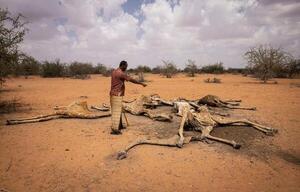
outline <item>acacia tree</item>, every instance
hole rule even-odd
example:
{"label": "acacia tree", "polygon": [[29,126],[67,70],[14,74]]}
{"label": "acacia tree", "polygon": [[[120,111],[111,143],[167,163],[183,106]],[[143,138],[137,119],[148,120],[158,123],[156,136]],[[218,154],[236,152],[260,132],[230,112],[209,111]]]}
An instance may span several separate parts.
{"label": "acacia tree", "polygon": [[198,69],[197,65],[196,65],[194,60],[188,59],[186,66],[184,70],[184,71],[188,73],[188,76],[193,77],[195,76],[195,73],[197,73]]}
{"label": "acacia tree", "polygon": [[285,52],[280,48],[274,48],[271,46],[263,45],[259,45],[259,46],[251,48],[244,55],[248,63],[247,67],[253,71],[256,76],[257,77],[265,83],[270,79],[274,77],[276,69],[283,66],[290,61],[291,57],[290,55]]}
{"label": "acacia tree", "polygon": [[177,69],[176,65],[171,61],[167,61],[163,60],[162,61],[164,64],[163,68],[162,66],[162,71],[164,75],[168,78],[170,78],[175,74],[176,74],[178,70]]}
{"label": "acacia tree", "polygon": [[12,72],[17,65],[19,60],[19,44],[23,41],[25,33],[26,33],[27,29],[25,28],[26,22],[23,21],[23,16],[20,14],[16,15],[12,15],[7,9],[4,9],[0,8],[0,78],[1,86],[4,82],[4,78],[9,74],[12,73]]}

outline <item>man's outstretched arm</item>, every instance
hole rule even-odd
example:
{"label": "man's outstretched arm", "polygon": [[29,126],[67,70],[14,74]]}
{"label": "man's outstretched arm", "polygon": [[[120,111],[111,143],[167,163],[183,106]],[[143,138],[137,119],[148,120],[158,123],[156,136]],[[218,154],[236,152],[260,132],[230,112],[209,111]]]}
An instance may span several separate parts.
{"label": "man's outstretched arm", "polygon": [[124,80],[132,82],[132,83],[141,85],[145,87],[148,85],[144,83],[136,80],[136,79],[133,78],[124,73],[123,72],[122,77]]}
{"label": "man's outstretched arm", "polygon": [[145,87],[148,85],[142,82],[140,82],[130,77],[129,76],[129,81],[135,84],[137,84],[141,85]]}

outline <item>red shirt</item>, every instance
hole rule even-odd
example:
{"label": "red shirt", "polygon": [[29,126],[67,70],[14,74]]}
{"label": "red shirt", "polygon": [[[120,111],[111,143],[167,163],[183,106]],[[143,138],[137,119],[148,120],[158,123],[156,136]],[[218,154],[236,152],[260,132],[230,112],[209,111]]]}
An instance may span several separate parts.
{"label": "red shirt", "polygon": [[125,84],[124,82],[125,80],[128,81],[132,78],[130,77],[119,68],[118,68],[114,70],[113,70],[111,74],[111,86],[110,95],[113,96],[124,96],[125,90]]}

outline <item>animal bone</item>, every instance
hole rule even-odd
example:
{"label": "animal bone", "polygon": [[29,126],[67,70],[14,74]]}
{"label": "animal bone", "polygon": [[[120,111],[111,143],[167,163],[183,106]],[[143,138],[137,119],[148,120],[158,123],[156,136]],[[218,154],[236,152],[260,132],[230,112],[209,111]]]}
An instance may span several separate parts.
{"label": "animal bone", "polygon": [[178,130],[178,135],[176,135],[170,138],[166,139],[140,139],[132,143],[125,148],[125,150],[119,151],[117,155],[117,159],[120,160],[126,158],[129,151],[131,149],[138,145],[146,145],[144,144],[153,145],[166,146],[173,147],[177,147],[181,148],[184,144],[186,144],[190,142],[192,138],[190,137],[185,138],[183,135],[184,124],[185,124],[187,117],[187,113],[188,109],[186,106],[179,108],[186,112],[183,115],[180,126]]}
{"label": "animal bone", "polygon": [[[206,139],[212,140],[220,142],[231,145],[236,149],[240,149],[241,145],[232,140],[232,141],[210,135],[213,129],[219,126],[230,125],[243,125],[252,127],[268,135],[272,135],[278,132],[278,130],[252,122],[246,119],[235,119],[211,114],[206,106],[202,106],[198,108],[198,111],[192,112],[188,106],[183,102],[175,102],[179,109],[178,114],[182,114],[182,120],[179,129],[178,134],[168,139],[151,139],[153,140],[144,139],[138,140],[125,148],[125,150],[119,152],[117,158],[118,159],[122,159],[127,157],[129,150],[138,145],[146,144],[153,145],[180,147],[192,141],[206,141]],[[198,131],[202,133],[196,136],[188,137],[183,137],[183,128],[185,124],[185,128],[190,128],[194,131]]]}
{"label": "animal bone", "polygon": [[159,102],[160,102],[159,97],[147,96],[142,95],[142,96],[135,100],[131,102],[123,102],[123,108],[125,111],[130,113],[134,115],[143,115],[148,117],[154,120],[161,121],[170,121],[172,120],[172,116],[168,114],[162,113],[158,113],[146,108],[152,107],[151,108],[161,105]]}
{"label": "animal bone", "polygon": [[104,103],[103,102],[102,107],[92,106],[91,105],[91,109],[94,109],[100,111],[109,111],[110,109],[110,107]]}
{"label": "animal bone", "polygon": [[198,100],[198,104],[211,106],[212,107],[217,107],[224,108],[235,109],[252,110],[256,110],[256,108],[254,107],[246,108],[248,107],[239,107],[241,100],[222,100],[218,97],[214,95],[207,95],[202,98]]}
{"label": "animal bone", "polygon": [[67,106],[57,106],[53,108],[57,111],[53,113],[45,115],[41,115],[29,118],[23,118],[17,119],[7,120],[7,125],[19,124],[26,123],[30,123],[46,121],[54,119],[63,118],[71,118],[90,119],[94,119],[111,116],[110,115],[110,113],[106,113],[96,114],[89,109],[86,101],[76,101]]}
{"label": "animal bone", "polygon": [[201,133],[201,137],[225,143],[233,146],[234,148],[239,149],[241,145],[235,142],[236,141],[231,141],[224,139],[212,136],[210,134],[213,129],[219,126],[230,125],[240,125],[249,126],[254,128],[266,134],[267,135],[273,135],[279,131],[276,129],[261,125],[250,121],[246,119],[237,119],[215,115],[210,114],[208,109],[206,106],[202,106],[199,110],[198,112],[188,112],[188,119],[187,124],[191,126],[193,130],[202,132]]}

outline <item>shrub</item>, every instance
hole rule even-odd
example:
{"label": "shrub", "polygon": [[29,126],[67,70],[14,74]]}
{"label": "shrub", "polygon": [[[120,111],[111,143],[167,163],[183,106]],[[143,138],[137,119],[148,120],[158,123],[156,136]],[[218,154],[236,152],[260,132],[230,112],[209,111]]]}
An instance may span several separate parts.
{"label": "shrub", "polygon": [[285,71],[287,75],[288,78],[292,78],[295,77],[295,76],[300,74],[300,59],[291,59],[290,62],[286,63],[285,66]]}
{"label": "shrub", "polygon": [[196,64],[195,65],[195,61],[188,59],[188,63],[187,63],[185,68],[184,71],[185,72],[189,75],[187,76],[193,77],[196,75],[194,74],[198,72],[198,68]]}
{"label": "shrub", "polygon": [[144,65],[144,66],[141,65],[139,66],[134,70],[137,72],[150,73],[151,72],[151,68],[149,67]]}
{"label": "shrub", "polygon": [[247,60],[248,64],[247,68],[251,69],[255,76],[261,80],[265,83],[270,79],[277,76],[280,77],[280,76],[284,76],[284,66],[291,61],[291,56],[279,48],[273,48],[272,46],[260,45],[259,46],[251,48],[244,54],[246,60]]}
{"label": "shrub", "polygon": [[96,74],[100,74],[105,75],[106,74],[108,70],[106,66],[103,64],[99,64],[101,63],[97,64],[94,68],[93,73]]}
{"label": "shrub", "polygon": [[245,74],[247,69],[245,68],[229,68],[225,71],[228,73],[235,74]]}
{"label": "shrub", "polygon": [[224,71],[223,63],[221,62],[217,62],[217,63],[205,66],[204,65],[201,69],[201,72],[206,73],[216,74],[220,74],[224,73],[225,69]]}
{"label": "shrub", "polygon": [[46,61],[45,60],[41,66],[41,76],[44,77],[61,77],[68,76],[68,71],[66,65],[66,64],[61,63],[59,59],[58,59],[53,62]]}
{"label": "shrub", "polygon": [[69,71],[68,69],[68,71],[70,76],[75,77],[77,77],[83,79],[86,77],[87,77],[88,74],[92,74],[94,72],[94,68],[93,68],[92,64],[86,63],[75,62],[77,61],[73,62],[68,66]]}
{"label": "shrub", "polygon": [[0,8],[0,81],[1,87],[5,80],[5,79],[8,75],[13,73],[19,61],[19,44],[22,42],[27,29],[25,28],[26,22],[23,21],[23,19],[22,15],[18,14],[19,15],[11,15],[11,13],[6,9],[4,9]]}
{"label": "shrub", "polygon": [[203,81],[206,83],[221,83],[221,79],[216,78],[214,77],[215,78],[210,79],[212,78],[208,78]]}
{"label": "shrub", "polygon": [[40,72],[41,64],[35,59],[33,57],[24,55],[24,57],[20,63],[18,67],[17,72],[14,73],[17,73],[19,75],[29,76],[30,75],[38,75]]}
{"label": "shrub", "polygon": [[154,74],[162,74],[162,66],[157,66],[153,68],[152,68],[151,72]]}
{"label": "shrub", "polygon": [[168,78],[170,78],[175,74],[178,72],[177,68],[175,64],[172,63],[174,62],[168,61],[163,61],[165,60],[161,61],[164,63],[164,67],[163,65],[162,70],[163,75],[164,75]]}
{"label": "shrub", "polygon": [[113,69],[112,68],[108,68],[110,69],[107,69],[106,73],[102,75],[105,77],[110,77]]}

